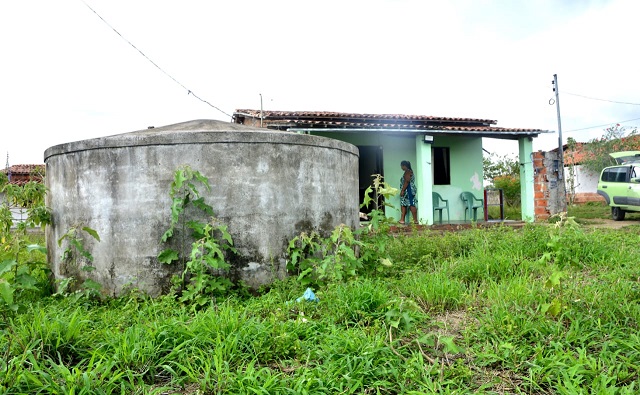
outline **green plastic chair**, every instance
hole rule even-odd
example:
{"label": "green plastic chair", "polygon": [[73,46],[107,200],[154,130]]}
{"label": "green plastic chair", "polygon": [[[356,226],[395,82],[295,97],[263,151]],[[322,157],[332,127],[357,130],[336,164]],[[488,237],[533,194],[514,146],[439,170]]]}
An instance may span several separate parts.
{"label": "green plastic chair", "polygon": [[439,213],[439,223],[442,223],[443,210],[447,209],[447,219],[450,224],[450,216],[449,211],[448,200],[443,199],[440,194],[436,192],[432,192],[432,200],[434,215],[434,219],[437,210]]}
{"label": "green plastic chair", "polygon": [[480,207],[481,210],[484,206],[484,202],[483,199],[476,198],[472,192],[462,192],[460,197],[463,202],[465,206],[465,222],[467,219],[467,211],[470,217],[473,212],[473,221],[476,222],[477,220],[477,211]]}

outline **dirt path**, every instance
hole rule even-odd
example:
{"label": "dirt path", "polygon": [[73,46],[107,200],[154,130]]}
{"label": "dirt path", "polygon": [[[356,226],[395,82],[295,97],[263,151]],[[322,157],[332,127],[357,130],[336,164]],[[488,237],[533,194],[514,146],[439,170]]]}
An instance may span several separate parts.
{"label": "dirt path", "polygon": [[634,219],[628,219],[621,221],[615,221],[611,219],[595,219],[591,220],[587,219],[582,219],[581,222],[587,226],[596,228],[600,228],[619,229],[624,227],[636,225],[640,225],[640,220]]}

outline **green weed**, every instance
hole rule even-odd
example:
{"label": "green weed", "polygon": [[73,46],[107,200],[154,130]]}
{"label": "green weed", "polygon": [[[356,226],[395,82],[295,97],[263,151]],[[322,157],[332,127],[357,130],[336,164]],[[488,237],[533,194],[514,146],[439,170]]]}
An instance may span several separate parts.
{"label": "green weed", "polygon": [[[4,318],[4,322],[15,313],[26,308],[27,304],[51,293],[51,285],[48,278],[50,271],[46,261],[46,250],[40,243],[43,238],[33,233],[36,227],[43,227],[51,221],[50,211],[44,205],[45,188],[42,183],[31,181],[23,185],[4,184],[0,189],[4,196],[4,200],[0,204],[0,317]],[[12,210],[21,209],[27,211],[27,218],[23,221],[14,224]],[[0,321],[0,329],[4,326]]]}
{"label": "green weed", "polygon": [[[386,235],[370,243],[365,234],[356,239],[360,257],[371,247],[375,256],[388,258],[394,265],[381,272],[367,269],[366,264],[353,275],[345,274],[340,280],[332,273],[316,292],[320,302],[295,302],[306,287],[294,277],[271,284],[253,298],[227,297],[194,309],[170,296],[153,299],[133,292],[120,298],[96,301],[85,298],[42,297],[8,316],[7,325],[0,328],[0,393],[197,394],[237,393],[242,394],[271,393],[321,394],[349,393],[410,394],[487,394],[506,393],[523,394],[638,393],[640,365],[640,281],[640,240],[637,231],[591,229],[548,225],[528,225],[521,229],[478,229],[442,235],[428,232],[387,238],[384,252],[374,245]],[[334,243],[325,256],[333,257]]]}
{"label": "green weed", "polygon": [[[234,284],[225,276],[230,268],[225,255],[236,253],[233,242],[226,225],[214,219],[212,207],[205,202],[198,189],[197,184],[210,191],[208,179],[199,172],[192,169],[188,166],[183,166],[175,171],[169,194],[172,202],[169,227],[161,237],[161,241],[172,245],[158,254],[158,261],[166,264],[181,263],[181,275],[173,278],[174,291],[178,294],[180,302],[189,303],[196,309],[203,308],[214,301],[216,297],[221,297],[230,292]],[[204,222],[201,218],[202,214],[209,216],[209,220]],[[187,245],[190,245],[190,252],[186,255]]]}

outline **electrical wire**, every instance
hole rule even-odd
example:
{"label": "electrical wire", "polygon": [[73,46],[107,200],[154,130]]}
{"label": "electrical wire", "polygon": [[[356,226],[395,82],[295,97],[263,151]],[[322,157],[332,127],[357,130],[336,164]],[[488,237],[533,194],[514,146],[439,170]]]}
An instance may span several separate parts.
{"label": "electrical wire", "polygon": [[612,103],[621,104],[631,105],[640,106],[640,103],[627,102],[617,101],[605,99],[598,98],[567,92],[564,91],[560,93],[583,98],[591,100],[594,100],[608,102]]}
{"label": "electrical wire", "polygon": [[565,131],[566,133],[571,132],[579,131],[583,130],[592,129],[603,127],[610,126],[614,124],[618,124],[628,122],[639,120],[640,120],[640,118],[637,118],[633,119],[615,122],[599,125],[582,128],[569,130]]}
{"label": "electrical wire", "polygon": [[203,99],[196,95],[193,91],[189,89],[168,73],[146,55],[139,49],[112,26],[90,6],[83,0],[81,0],[89,9],[109,27],[125,41],[132,47],[136,50],[145,58],[159,70],[188,92],[191,95],[197,99],[222,113],[231,118],[232,116],[206,100]]}

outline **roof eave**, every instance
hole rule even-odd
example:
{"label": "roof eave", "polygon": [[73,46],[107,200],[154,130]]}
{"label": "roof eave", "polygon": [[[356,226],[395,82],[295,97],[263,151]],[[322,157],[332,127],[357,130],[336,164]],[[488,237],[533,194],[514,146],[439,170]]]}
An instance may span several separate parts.
{"label": "roof eave", "polygon": [[289,121],[330,120],[338,120],[345,121],[350,119],[357,120],[367,120],[373,122],[380,122],[387,120],[390,122],[414,122],[423,123],[427,122],[432,124],[443,123],[471,123],[478,124],[482,126],[488,126],[497,124],[497,120],[473,118],[443,117],[426,116],[422,115],[394,114],[349,113],[333,112],[297,111],[281,111],[242,109],[237,109],[233,114],[233,119],[237,116],[261,119],[264,121],[280,121],[285,120]]}
{"label": "roof eave", "polygon": [[294,128],[287,129],[291,132],[304,133],[366,133],[375,132],[393,134],[420,135],[428,134],[431,135],[465,135],[479,137],[484,137],[502,139],[517,139],[521,137],[536,137],[540,134],[545,133],[550,133],[550,131],[541,130],[537,131],[504,131],[504,132],[480,130],[466,130],[462,131],[450,130],[428,129],[398,129],[378,128],[374,129],[366,128]]}

